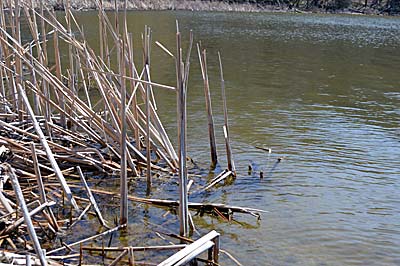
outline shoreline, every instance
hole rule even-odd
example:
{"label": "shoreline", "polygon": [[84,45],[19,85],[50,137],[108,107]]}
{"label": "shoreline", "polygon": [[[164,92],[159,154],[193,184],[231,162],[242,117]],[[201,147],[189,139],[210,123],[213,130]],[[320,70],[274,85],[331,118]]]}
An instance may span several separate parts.
{"label": "shoreline", "polygon": [[[297,7],[286,4],[276,5],[252,3],[230,3],[223,1],[206,1],[196,0],[192,1],[188,0],[179,1],[173,0],[147,0],[143,1],[135,0],[128,0],[127,6],[127,10],[146,11],[161,11],[174,10],[199,11],[222,12],[248,12],[261,13],[266,12],[289,13],[320,14],[337,14],[360,15],[399,16],[400,15],[400,11],[381,10],[377,8],[365,7],[359,4],[353,3],[349,6],[345,8],[333,8],[331,4],[324,7],[310,7],[308,8],[300,6]],[[98,10],[95,1],[91,0],[84,0],[80,1],[76,0],[71,0],[71,8],[76,11],[85,11]],[[47,6],[54,8],[56,10],[64,10],[64,6],[61,0],[51,0],[47,2]],[[115,10],[114,1],[103,1],[103,8],[108,11]],[[124,2],[122,1],[118,3],[118,9],[124,9]],[[35,0],[38,7],[40,0]]]}

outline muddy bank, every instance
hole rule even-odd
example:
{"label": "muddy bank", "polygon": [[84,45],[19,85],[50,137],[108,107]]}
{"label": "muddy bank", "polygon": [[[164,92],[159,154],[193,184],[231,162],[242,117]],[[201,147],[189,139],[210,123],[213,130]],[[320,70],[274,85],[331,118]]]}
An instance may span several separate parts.
{"label": "muddy bank", "polygon": [[[192,1],[186,0],[181,1],[171,0],[146,0],[142,1],[136,0],[128,0],[127,5],[127,9],[132,10],[179,10],[202,11],[221,11],[244,12],[282,12],[305,13],[329,13],[352,14],[385,15],[394,15],[399,14],[399,8],[387,4],[379,6],[373,3],[364,3],[338,0],[332,1],[316,1],[312,2],[290,1],[286,2],[262,1],[246,2],[242,3],[230,1],[206,1],[196,0]],[[71,5],[72,9],[81,11],[88,10],[93,10],[97,9],[96,1],[90,0],[71,0]],[[57,0],[49,0],[46,5],[53,7],[56,10],[64,10],[63,1]],[[115,10],[115,1],[103,1],[103,8],[106,10]],[[118,8],[122,9],[124,6],[124,1],[117,1]],[[40,2],[36,0],[38,4]]]}
{"label": "muddy bank", "polygon": [[[220,1],[201,1],[197,0],[193,1],[153,0],[146,0],[142,1],[136,0],[128,0],[127,7],[130,10],[181,10],[204,11],[231,11],[254,12],[258,12],[266,10],[283,9],[278,7],[245,3],[231,3]],[[79,0],[71,0],[71,7],[76,10],[92,10],[97,8],[95,1],[89,0],[77,1]],[[57,10],[64,10],[63,1],[55,0],[51,0],[46,4],[53,7]],[[106,10],[115,10],[115,1],[103,1],[103,8]],[[118,8],[122,9],[124,6],[124,1],[117,1]]]}

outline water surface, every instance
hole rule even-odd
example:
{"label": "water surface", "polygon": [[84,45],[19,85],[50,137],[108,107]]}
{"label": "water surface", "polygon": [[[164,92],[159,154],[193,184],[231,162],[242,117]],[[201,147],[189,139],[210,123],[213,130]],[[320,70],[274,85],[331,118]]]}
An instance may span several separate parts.
{"label": "water surface", "polygon": [[[134,34],[136,49],[140,51],[140,36],[145,24],[153,28],[153,41],[158,40],[174,52],[175,20],[178,19],[184,36],[188,40],[188,31],[192,29],[197,40],[207,49],[220,164],[223,169],[226,164],[222,134],[223,113],[220,93],[217,51],[222,52],[226,82],[233,153],[239,175],[234,184],[216,189],[209,193],[195,196],[190,200],[216,202],[260,208],[268,211],[258,223],[253,217],[237,216],[239,223],[229,223],[207,217],[194,217],[197,228],[202,234],[214,228],[222,234],[222,248],[229,250],[245,265],[400,265],[400,71],[400,18],[334,15],[270,14],[183,12],[128,12],[129,28]],[[197,55],[193,52],[188,101],[188,146],[190,155],[208,175],[209,154],[204,97]],[[175,81],[174,61],[154,45],[152,51],[152,76],[155,81],[173,85]],[[174,94],[160,90],[156,93],[160,113],[169,133],[175,139],[176,111]],[[146,221],[157,223],[161,219],[164,227],[177,231],[176,217],[172,215],[161,217],[162,212],[149,207],[143,215],[143,206],[134,205],[131,213],[133,217],[145,217]],[[98,42],[97,16],[95,12],[76,14],[94,48]],[[147,236],[154,236],[138,221],[132,223],[131,230]],[[156,191],[165,189],[173,199],[177,187],[158,184]],[[273,151],[269,159],[266,152],[255,146],[271,147]],[[254,164],[256,173],[248,174],[248,164]],[[259,180],[259,170],[264,172],[264,179]],[[139,51],[135,56],[140,64],[141,56]],[[233,265],[225,257],[224,265]],[[277,158],[284,159],[276,165]]]}

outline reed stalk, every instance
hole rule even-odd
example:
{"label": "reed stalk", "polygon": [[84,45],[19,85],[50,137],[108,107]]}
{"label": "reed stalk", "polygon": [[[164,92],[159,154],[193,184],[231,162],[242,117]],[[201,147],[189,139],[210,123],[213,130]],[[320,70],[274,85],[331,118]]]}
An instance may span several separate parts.
{"label": "reed stalk", "polygon": [[[46,195],[45,190],[44,184],[43,182],[38,160],[34,143],[31,143],[31,148],[32,156],[34,167],[36,178],[38,185],[39,194],[40,198],[40,203],[42,204],[47,203]],[[52,227],[57,231],[59,231],[59,228],[56,220],[51,208],[47,208],[47,209],[49,213],[49,219]]]}
{"label": "reed stalk", "polygon": [[177,105],[178,135],[179,177],[179,208],[180,230],[180,235],[186,237],[189,233],[188,205],[187,184],[186,149],[186,93],[184,83],[184,78],[185,74],[184,69],[184,65],[182,59],[181,36],[179,29],[178,23],[177,21],[176,46],[176,53],[175,57],[176,61],[177,91]]}
{"label": "reed stalk", "polygon": [[201,68],[201,72],[203,80],[204,88],[205,99],[208,124],[208,129],[210,146],[211,164],[211,168],[215,168],[218,162],[216,145],[214,125],[213,113],[212,113],[211,98],[209,86],[209,82],[207,68],[206,50],[201,51],[200,45],[197,44],[198,55],[200,63]]}
{"label": "reed stalk", "polygon": [[33,124],[41,142],[41,143],[45,150],[47,156],[55,172],[58,179],[62,186],[63,190],[67,197],[69,201],[75,209],[75,210],[79,211],[79,208],[75,201],[73,197],[70,189],[59,167],[49,146],[46,138],[44,135],[42,130],[39,125],[31,107],[28,99],[21,85],[17,88],[19,89],[20,96],[25,104],[28,112],[31,117]]}
{"label": "reed stalk", "polygon": [[[149,195],[151,190],[152,177],[151,174],[151,147],[150,124],[150,106],[151,102],[150,101],[151,87],[148,83],[145,88],[145,94],[144,92],[145,100],[145,106],[146,128],[146,150],[147,168],[146,175],[147,185],[146,194]],[[144,60],[145,80],[150,81],[150,70],[149,66],[150,62],[150,48],[151,30],[146,25],[145,29],[144,40]]]}
{"label": "reed stalk", "polygon": [[234,162],[232,156],[232,152],[230,144],[229,130],[228,121],[228,115],[226,98],[225,87],[225,82],[224,78],[223,71],[221,56],[220,52],[218,52],[219,66],[220,70],[221,88],[221,92],[223,104],[224,116],[224,123],[223,130],[224,134],[225,142],[227,157],[228,166],[228,170],[232,172],[235,177],[236,175],[236,171]]}
{"label": "reed stalk", "polygon": [[47,262],[45,256],[41,247],[35,230],[30,216],[29,211],[26,205],[25,199],[23,194],[17,177],[13,169],[10,165],[6,165],[7,170],[13,185],[14,190],[24,217],[25,223],[27,226],[28,232],[32,241],[34,245],[35,251],[38,256],[40,260],[41,265],[43,266],[47,265]]}
{"label": "reed stalk", "polygon": [[[126,112],[126,86],[125,79],[121,78],[120,80],[121,86],[121,106],[120,110],[121,114],[121,133],[120,137],[121,153],[121,158],[120,189],[121,198],[120,207],[120,224],[124,224],[128,222],[128,197],[127,199],[128,191],[127,168],[127,157],[126,146],[127,134],[126,129],[127,131]],[[122,44],[121,43],[121,48],[120,72],[125,77],[125,61],[123,57],[125,50],[125,44],[124,40],[121,40]]]}
{"label": "reed stalk", "polygon": [[93,207],[101,225],[107,228],[107,225],[104,219],[103,218],[99,208],[93,195],[87,183],[83,173],[80,167],[78,166],[77,165],[77,170],[81,180],[84,186],[91,204]]}
{"label": "reed stalk", "polygon": [[[65,24],[61,23],[43,1],[36,8],[35,1],[0,0],[0,77],[1,81],[0,108],[1,147],[12,150],[12,157],[5,153],[0,155],[10,162],[25,189],[23,197],[37,207],[29,213],[30,217],[39,213],[42,218],[32,221],[36,231],[41,230],[40,237],[52,242],[58,231],[77,225],[86,215],[92,207],[101,225],[107,226],[93,195],[97,193],[118,199],[120,204],[119,227],[50,251],[48,255],[64,251],[73,252],[73,247],[126,227],[128,220],[128,200],[178,210],[180,235],[186,237],[191,233],[189,223],[195,227],[188,209],[224,216],[231,212],[242,212],[257,216],[258,210],[225,205],[188,202],[188,191],[193,182],[188,183],[187,154],[187,96],[189,84],[190,60],[194,34],[190,32],[189,46],[184,57],[180,30],[177,22],[176,41],[176,50],[173,55],[164,45],[156,44],[175,60],[176,86],[161,84],[153,80],[151,59],[152,33],[147,26],[143,35],[143,63],[139,72],[134,61],[133,35],[128,32],[127,17],[127,0],[124,1],[123,19],[119,14],[116,0],[115,18],[110,21],[109,14],[105,12],[102,0],[94,0],[99,10],[100,57],[96,54],[87,41],[84,32],[71,11],[71,0],[65,0]],[[136,197],[128,193],[128,176],[138,176],[137,170],[146,169],[147,195],[156,177],[160,176],[166,180],[175,178],[174,173],[178,172],[179,190],[179,200],[167,200]],[[177,109],[178,149],[175,149],[160,118],[155,97],[158,88],[176,93]],[[0,246],[4,240],[13,246],[21,245],[23,239],[9,236],[24,235],[23,219],[17,219],[14,194],[4,190],[0,183],[1,214],[14,220],[6,229],[0,232]],[[101,191],[88,187],[83,170],[109,175],[119,175],[120,185],[119,192]],[[211,99],[208,80],[206,53],[198,48],[208,110],[207,115],[212,121]],[[33,41],[23,44],[21,40],[21,10],[25,16],[29,30],[24,37]],[[120,257],[129,255],[129,263],[134,264],[134,252],[142,247],[126,247]],[[52,256],[57,259],[82,257],[89,249],[81,247],[79,254]],[[211,182],[207,189],[226,179],[230,172],[226,171]],[[63,43],[67,46],[67,66],[63,70],[61,50]],[[216,241],[207,241],[198,248],[211,249],[219,246]],[[48,202],[47,198],[64,203],[64,197],[68,198],[69,208],[59,205],[52,209],[55,202]],[[54,51],[54,65],[50,65],[46,49],[51,46]],[[225,137],[229,141],[226,105],[224,101]],[[212,165],[218,163],[214,136],[212,156]],[[87,198],[75,197],[75,190],[86,191]],[[81,184],[72,184],[78,180],[65,181],[69,177],[81,177]],[[214,135],[213,120],[208,135]],[[102,245],[103,256],[110,249]],[[149,249],[172,249],[177,247],[159,247]],[[214,256],[208,260],[217,263],[218,258]],[[223,83],[222,65],[220,61],[221,79]],[[111,61],[117,62],[117,67],[111,66]],[[5,6],[10,7],[10,11],[4,11]],[[191,252],[190,256],[194,258],[197,254]],[[185,263],[190,257],[179,261]],[[197,188],[196,192],[203,192]]]}

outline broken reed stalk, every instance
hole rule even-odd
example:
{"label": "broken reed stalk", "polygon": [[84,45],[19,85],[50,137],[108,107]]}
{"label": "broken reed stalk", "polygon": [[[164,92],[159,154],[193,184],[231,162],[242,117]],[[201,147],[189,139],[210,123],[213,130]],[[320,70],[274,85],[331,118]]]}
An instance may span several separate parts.
{"label": "broken reed stalk", "polygon": [[219,256],[219,233],[213,230],[199,239],[195,241],[170,257],[157,265],[160,266],[167,266],[180,265],[184,265],[189,262],[203,252],[208,250],[212,251],[208,255],[209,259],[214,263],[218,264]]}
{"label": "broken reed stalk", "polygon": [[176,22],[177,33],[176,34],[176,57],[175,55],[176,63],[177,91],[177,103],[178,139],[179,173],[179,209],[180,231],[180,236],[188,236],[189,232],[188,205],[187,182],[186,151],[186,93],[184,83],[184,65],[182,61],[181,34],[179,30],[178,22]]}
{"label": "broken reed stalk", "polygon": [[[39,164],[35,147],[35,145],[32,141],[30,145],[31,147],[32,157],[33,161],[34,169],[38,186],[40,201],[41,204],[47,203],[46,194],[44,184],[42,178],[41,172],[39,166]],[[47,208],[48,212],[49,212],[49,216],[48,218],[51,225],[56,231],[59,231],[59,227],[56,219],[51,208]],[[47,219],[47,215],[46,213],[46,217]]]}
{"label": "broken reed stalk", "polygon": [[[134,58],[133,49],[133,38],[131,33],[128,34],[128,36],[129,40],[127,41],[128,47],[127,46],[129,57],[128,61],[129,69],[130,73],[128,74],[132,77],[135,78],[135,73],[134,69],[135,67],[133,59]],[[128,80],[130,81],[131,93],[132,104],[133,114],[133,120],[137,122],[139,120],[137,107],[136,82],[133,80]],[[137,123],[134,123],[133,129],[134,133],[134,137],[137,150],[141,150],[141,146],[140,137],[139,127]],[[128,101],[128,107],[126,108],[129,108],[129,103]]]}
{"label": "broken reed stalk", "polygon": [[[83,173],[80,167],[78,166],[77,165],[77,170],[81,180],[84,186],[91,204],[92,204],[93,207],[101,225],[107,228],[109,228],[108,227],[104,219],[103,218],[99,208],[93,195],[87,183]],[[122,196],[121,198],[123,198]]]}
{"label": "broken reed stalk", "polygon": [[220,52],[218,52],[219,65],[220,69],[221,87],[221,91],[223,103],[224,115],[224,123],[223,130],[224,134],[225,142],[227,157],[228,166],[228,170],[232,172],[235,177],[236,175],[236,171],[234,162],[232,156],[232,150],[231,150],[229,133],[228,118],[227,107],[225,89],[225,82],[223,72],[222,62]]}
{"label": "broken reed stalk", "polygon": [[[14,16],[15,21],[14,22],[14,26],[12,32],[14,39],[16,39],[20,44],[21,42],[21,34],[20,15],[21,9],[19,4],[19,0],[14,0],[14,6],[15,4],[14,12],[12,13]],[[22,62],[20,58],[17,57],[13,60],[15,60],[15,73],[16,71],[15,82],[16,86],[22,84],[22,74],[23,76],[22,67]],[[18,103],[17,105],[18,107],[17,111],[19,116],[19,119],[22,120],[23,110],[22,105],[22,101],[20,97],[17,97]]]}
{"label": "broken reed stalk", "polygon": [[214,186],[220,182],[224,180],[234,174],[229,170],[225,170],[222,172],[216,177],[204,188],[201,190],[207,190]]}
{"label": "broken reed stalk", "polygon": [[[152,184],[151,175],[151,166],[150,168],[151,162],[151,152],[150,125],[150,86],[146,84],[145,97],[145,107],[146,115],[145,113],[146,119],[146,150],[147,168],[146,175],[147,185],[146,194],[149,195],[151,190],[151,182]],[[148,77],[149,73],[148,75],[149,68],[147,64],[145,65],[146,71],[146,76]]]}
{"label": "broken reed stalk", "polygon": [[[4,235],[10,234],[12,232],[18,228],[24,221],[24,217],[21,218],[15,221],[10,225],[4,229],[3,230],[1,233]],[[42,204],[31,211],[29,212],[29,216],[33,216],[44,210],[44,209],[54,205],[56,203],[54,202],[48,202],[43,204]],[[15,172],[17,172],[16,170]]]}
{"label": "broken reed stalk", "polygon": [[100,49],[100,58],[103,62],[104,60],[104,44],[103,33],[104,29],[103,16],[102,18],[103,12],[103,0],[100,0],[99,3],[98,13],[99,23],[99,31]]}
{"label": "broken reed stalk", "polygon": [[8,213],[9,214],[13,213],[14,211],[10,204],[9,199],[4,196],[3,191],[3,181],[1,181],[0,188],[0,202]]}
{"label": "broken reed stalk", "polygon": [[126,249],[122,251],[109,265],[109,266],[113,266],[117,265],[122,258],[127,255],[128,251],[128,249]]}
{"label": "broken reed stalk", "polygon": [[75,209],[77,211],[79,211],[79,208],[75,201],[73,197],[70,189],[59,167],[49,146],[46,138],[43,133],[30,105],[29,101],[21,85],[18,86],[19,94],[23,101],[32,120],[33,125],[38,135],[42,145],[44,148],[47,156],[58,179],[62,186],[63,190],[67,197],[69,201]]}
{"label": "broken reed stalk", "polygon": [[[43,1],[40,2],[41,26],[41,40],[39,40],[43,43],[41,51],[42,55],[41,57],[42,59],[41,64],[46,66],[48,65],[47,52],[47,40],[45,22],[43,18],[44,16],[44,12]],[[44,102],[45,118],[45,125],[47,132],[51,140],[52,135],[51,131],[48,125],[48,123],[51,119],[51,110],[50,106],[48,102]],[[49,98],[51,97],[50,92],[49,84],[44,80],[42,82],[42,89],[45,96]]]}
{"label": "broken reed stalk", "polygon": [[[18,124],[1,121],[0,126],[13,135],[20,134],[21,140],[7,139],[0,133],[0,141],[16,150],[13,160],[19,174],[23,174],[22,178],[36,178],[29,166],[33,164],[36,176],[40,176],[40,169],[44,172],[55,172],[46,177],[46,181],[58,179],[63,192],[78,209],[72,194],[60,168],[78,164],[82,167],[98,170],[108,174],[120,174],[121,186],[120,192],[121,202],[121,223],[127,223],[127,198],[159,206],[165,206],[179,209],[180,235],[185,236],[189,235],[190,208],[199,211],[204,210],[209,213],[237,211],[253,214],[258,210],[188,202],[188,192],[186,142],[187,115],[186,110],[191,48],[193,41],[192,31],[190,35],[190,46],[184,63],[182,53],[181,34],[177,23],[176,56],[163,47],[176,61],[177,88],[152,82],[150,75],[150,28],[145,33],[145,62],[142,73],[138,72],[133,61],[133,46],[132,35],[127,33],[126,18],[126,0],[125,1],[124,31],[121,37],[117,12],[115,18],[115,24],[111,23],[102,6],[102,1],[96,0],[99,8],[99,30],[102,35],[100,57],[97,56],[86,41],[83,32],[71,12],[70,1],[67,0],[66,17],[67,22],[65,27],[58,21],[54,13],[49,11],[43,3],[39,12],[32,5],[20,0],[15,0],[18,6],[23,7],[30,24],[31,34],[34,40],[31,45],[22,45],[18,31],[19,23],[18,11],[11,9],[13,15],[11,19],[13,34],[8,34],[4,16],[4,10],[0,10],[0,22],[2,26],[0,30],[0,75],[2,83],[2,95],[4,102],[5,119],[16,119],[17,114],[24,119],[31,117],[26,121],[12,121]],[[151,171],[174,172],[178,169],[179,177],[179,201],[170,201],[139,199],[129,195],[126,183],[128,170],[135,174],[137,167],[147,167],[147,173],[151,178]],[[152,88],[158,87],[177,92],[178,154],[175,150],[159,118]],[[76,224],[92,206],[100,220],[101,214],[87,184],[82,171],[78,167],[78,172],[86,189],[90,202],[77,219],[71,213],[70,220],[72,225]],[[65,41],[68,47],[69,69],[62,70],[58,40]],[[48,67],[46,45],[49,34],[54,36],[53,42],[55,59],[55,67]],[[50,211],[43,188],[38,188],[42,204],[39,209],[46,216],[44,209]],[[40,102],[33,112],[26,95],[28,92],[34,94]],[[206,57],[205,51],[203,57],[200,56],[203,77],[208,81]],[[110,53],[116,52],[118,64],[117,74],[111,67]],[[88,88],[101,96],[99,102],[93,105],[89,97]],[[165,160],[167,166],[152,165],[151,157],[154,153],[157,159]],[[9,200],[0,192],[1,199],[10,204],[4,213],[15,212]],[[146,157],[141,153],[140,136],[145,138]],[[51,229],[52,224],[63,223],[61,218],[47,224],[53,233],[58,229]],[[72,27],[81,32],[82,41],[73,35]],[[143,107],[138,106],[137,97],[144,97]],[[21,78],[27,73],[37,78],[31,80]],[[131,247],[128,251],[131,263],[135,262]],[[79,88],[85,89],[86,98],[79,95]],[[50,186],[46,184],[45,190],[49,191],[55,188],[58,184]],[[69,249],[72,244],[48,253]],[[44,121],[47,131],[45,136],[41,127]],[[30,160],[25,158],[32,152],[35,157]],[[37,199],[37,195],[31,192],[30,199]],[[211,99],[208,87],[209,106],[211,112]],[[31,141],[41,142],[35,148]],[[95,238],[95,236],[78,242],[80,243]],[[109,49],[107,35],[112,42]],[[28,50],[34,48],[37,55]],[[60,197],[58,192],[54,191],[55,197]],[[216,148],[214,164],[217,163]],[[134,137],[128,135],[134,131]],[[22,73],[22,68],[29,70]],[[100,221],[104,226],[106,221]],[[37,116],[44,113],[44,117]],[[38,180],[38,187],[42,181]],[[89,200],[76,198],[82,201]],[[66,80],[70,86],[65,85]],[[27,110],[28,117],[23,108]]]}
{"label": "broken reed stalk", "polygon": [[24,217],[25,223],[27,226],[28,232],[33,243],[35,251],[40,260],[41,265],[47,265],[46,259],[40,244],[30,216],[29,213],[28,209],[26,205],[24,196],[20,187],[18,179],[13,169],[10,165],[6,164],[5,166],[6,166],[8,173],[12,182],[14,190]]}
{"label": "broken reed stalk", "polygon": [[[150,98],[151,88],[149,84],[147,84],[145,90],[145,99],[146,133],[146,151],[147,167],[146,176],[147,184],[146,195],[150,195],[152,179],[151,181],[151,166],[150,168],[151,161],[150,128],[150,103],[151,105]],[[145,25],[144,43],[144,66],[145,80],[149,81],[150,79],[149,67],[150,61],[150,40],[151,30]]]}
{"label": "broken reed stalk", "polygon": [[45,203],[46,201],[45,191],[41,173],[39,167],[35,146],[35,145],[32,141],[31,146],[32,156],[35,174],[37,179],[38,187],[39,194],[41,203]]}
{"label": "broken reed stalk", "polygon": [[[259,209],[243,207],[214,203],[202,203],[188,202],[188,209],[204,212],[204,213],[211,212],[215,208],[219,210],[220,212],[224,213],[235,212],[249,214],[255,217],[259,218],[261,213],[266,213],[267,211]],[[181,205],[179,201],[158,199],[150,199],[133,196],[129,195],[128,199],[135,202],[149,204],[156,206],[162,207],[175,208],[179,209]],[[119,197],[119,196],[112,192],[96,189],[91,189],[92,193],[95,193],[112,196]]]}
{"label": "broken reed stalk", "polygon": [[67,249],[71,249],[71,247],[75,246],[80,244],[97,238],[102,237],[119,230],[125,228],[126,228],[126,224],[122,224],[124,225],[120,225],[108,230],[90,237],[86,238],[70,244],[66,244],[63,246],[59,248],[57,248],[46,253],[48,255]]}
{"label": "broken reed stalk", "polygon": [[201,51],[200,45],[197,43],[197,47],[202,76],[204,87],[205,99],[208,124],[208,128],[210,145],[211,164],[211,168],[215,168],[218,162],[217,155],[216,142],[215,138],[214,123],[211,102],[211,98],[209,86],[209,82],[207,68],[206,50]]}
{"label": "broken reed stalk", "polygon": [[[126,107],[126,82],[124,78],[120,78],[121,90],[121,105],[120,110],[121,122],[120,151],[121,161],[120,184],[120,192],[121,196],[120,207],[120,224],[124,224],[128,222],[128,201],[127,197],[128,193],[127,163],[127,153],[126,149],[127,135]],[[120,58],[119,64],[120,70],[121,75],[125,76],[125,61],[124,57],[125,49],[125,39],[121,39],[119,43],[120,43]]]}
{"label": "broken reed stalk", "polygon": [[[68,81],[69,87],[74,94],[78,93],[77,92],[75,85],[75,73],[74,68],[75,70],[74,63],[74,51],[73,53],[74,48],[72,44],[68,44],[69,65],[69,71],[70,73]],[[65,11],[66,15],[66,21],[68,34],[72,37],[72,31],[71,12],[71,5],[70,0],[66,0],[66,7]],[[73,108],[73,106],[70,107]]]}
{"label": "broken reed stalk", "polygon": [[[55,68],[56,76],[59,80],[62,80],[62,70],[60,53],[59,49],[59,45],[58,38],[59,40],[58,33],[58,29],[54,27],[53,39],[55,64]],[[65,129],[66,125],[65,106],[65,104],[64,95],[59,96],[59,104],[63,112],[60,112],[60,123]]]}

